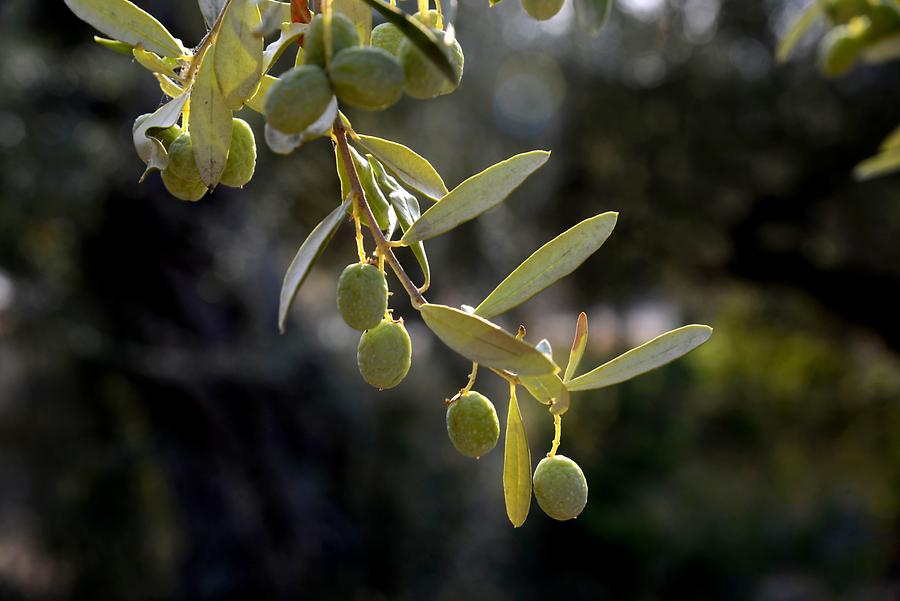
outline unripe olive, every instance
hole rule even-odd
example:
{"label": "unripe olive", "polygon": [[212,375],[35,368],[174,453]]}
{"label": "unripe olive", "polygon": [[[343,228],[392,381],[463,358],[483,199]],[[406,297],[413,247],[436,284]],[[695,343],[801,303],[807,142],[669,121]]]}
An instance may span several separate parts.
{"label": "unripe olive", "polygon": [[534,19],[540,21],[544,21],[549,19],[556,15],[561,9],[565,0],[521,0],[524,10]]}
{"label": "unripe olive", "polygon": [[[325,68],[325,34],[324,17],[320,14],[313,18],[305,35],[303,58],[303,64],[314,65]],[[336,12],[332,14],[331,25],[332,59],[343,50],[360,44],[359,34],[353,22],[343,14]]]}
{"label": "unripe olive", "polygon": [[862,44],[858,37],[851,32],[849,26],[841,25],[834,28],[825,35],[820,43],[819,50],[819,62],[821,70],[826,76],[833,77],[841,76],[850,71],[857,59],[862,48]]}
{"label": "unripe olive", "polygon": [[[167,128],[151,128],[148,130],[148,134],[160,141],[167,150],[173,141],[182,134],[182,129],[177,125],[173,125]],[[134,129],[137,129],[152,114],[148,113],[139,116],[134,123]]]}
{"label": "unripe olive", "polygon": [[268,123],[278,131],[289,134],[301,133],[322,115],[332,98],[332,91],[325,72],[319,67],[312,65],[295,67],[283,74],[277,82],[273,83],[265,98],[264,109]]}
{"label": "unripe olive", "polygon": [[231,187],[242,187],[250,181],[255,171],[256,157],[256,146],[254,134],[248,123],[241,119],[233,118],[232,135],[225,167],[220,179],[220,184]]}
{"label": "unripe olive", "polygon": [[411,344],[409,336],[402,323],[384,320],[378,326],[363,333],[359,343],[357,357],[359,370],[364,380],[372,386],[381,389],[391,388],[402,382],[409,370],[411,362]]}
{"label": "unripe olive", "polygon": [[370,42],[371,46],[384,50],[394,56],[398,56],[399,48],[405,37],[396,26],[390,23],[384,23],[373,28],[370,38]]}
{"label": "unripe olive", "polygon": [[[446,51],[456,74],[456,81],[449,81],[433,62],[413,44],[408,40],[404,40],[401,44],[399,50],[399,58],[404,70],[405,78],[405,85],[404,90],[409,96],[419,99],[431,98],[453,92],[458,86],[462,77],[464,65],[464,56],[460,44],[456,39]],[[438,37],[443,39],[444,33],[439,30],[433,30]]]}
{"label": "unripe olive", "polygon": [[174,140],[168,148],[168,165],[161,173],[162,180],[167,190],[178,199],[189,201],[196,201],[202,198],[208,190],[206,185],[201,179],[194,156],[190,134],[184,133]]}
{"label": "unripe olive", "polygon": [[864,25],[862,33],[860,37],[864,42],[869,43],[877,41],[887,36],[900,30],[900,13],[895,3],[873,2],[869,5],[868,22]]}
{"label": "unripe olive", "polygon": [[836,24],[843,24],[847,23],[855,17],[865,15],[869,8],[867,0],[825,0],[825,11],[830,20]]}
{"label": "unripe olive", "polygon": [[365,330],[379,326],[387,310],[388,298],[388,288],[385,276],[375,265],[357,264],[348,265],[340,275],[337,291],[337,301],[339,310],[345,322],[352,328],[359,330]]}
{"label": "unripe olive", "polygon": [[356,47],[344,50],[337,55],[332,62],[329,72],[330,80],[335,93],[341,101],[359,108],[369,110],[378,110],[386,108],[394,104],[403,96],[404,72],[397,59],[383,49],[372,47]]}
{"label": "unripe olive", "polygon": [[561,455],[556,455],[552,457],[546,457],[540,461],[535,471],[533,479],[534,493],[540,507],[551,518],[562,521],[572,519],[578,516],[584,508],[587,502],[588,488],[585,477],[580,467],[573,460]]}
{"label": "unripe olive", "polygon": [[457,399],[449,405],[446,416],[448,435],[455,448],[462,454],[468,457],[479,458],[493,449],[498,442],[500,431],[499,420],[494,406],[486,397],[475,391],[470,391]]}

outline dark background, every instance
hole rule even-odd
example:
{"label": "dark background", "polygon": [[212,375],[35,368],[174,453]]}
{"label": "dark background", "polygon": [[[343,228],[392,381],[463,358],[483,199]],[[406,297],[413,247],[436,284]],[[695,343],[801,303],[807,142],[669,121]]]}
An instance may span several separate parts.
{"label": "dark background", "polygon": [[[464,384],[469,366],[431,337],[393,280],[395,312],[406,318],[415,348],[412,372],[399,388],[380,393],[366,387],[355,369],[356,335],[342,324],[333,305],[337,273],[355,258],[351,228],[344,226],[301,292],[286,335],[276,333],[280,279],[299,243],[339,199],[329,143],[323,140],[282,158],[264,148],[260,116],[248,114],[261,146],[256,179],[242,191],[223,189],[195,204],[169,199],[157,176],[137,186],[142,166],[129,140],[133,118],[156,108],[162,97],[148,72],[91,42],[93,32],[57,2],[4,1],[0,15],[0,599],[625,599],[884,600],[900,598],[900,237],[898,176],[856,184],[849,173],[900,120],[900,65],[863,68],[836,82],[820,78],[810,47],[786,67],[772,64],[774,43],[799,3],[702,0],[636,0],[620,3],[599,39],[573,30],[571,7],[542,27],[528,20],[515,0],[496,7],[468,0],[459,8],[458,33],[466,53],[466,75],[457,94],[428,102],[405,100],[384,114],[349,113],[358,131],[400,140],[431,159],[451,186],[495,161],[535,147],[554,151],[550,163],[498,209],[429,245],[435,279],[430,300],[473,305],[538,245],[580,220],[606,210],[621,211],[615,234],[576,274],[500,320],[507,328],[527,323],[530,339],[549,338],[563,363],[579,310],[592,320],[586,368],[681,323],[707,323],[717,328],[711,342],[681,361],[622,386],[576,395],[564,422],[562,452],[582,465],[591,488],[588,507],[576,522],[554,523],[535,506],[523,529],[509,526],[502,501],[500,449],[477,462],[458,456],[446,438],[442,400]],[[140,2],[189,45],[202,38],[202,20],[193,1]],[[549,448],[551,426],[545,407],[520,396],[535,462]],[[486,374],[477,385],[506,414],[504,383]]]}

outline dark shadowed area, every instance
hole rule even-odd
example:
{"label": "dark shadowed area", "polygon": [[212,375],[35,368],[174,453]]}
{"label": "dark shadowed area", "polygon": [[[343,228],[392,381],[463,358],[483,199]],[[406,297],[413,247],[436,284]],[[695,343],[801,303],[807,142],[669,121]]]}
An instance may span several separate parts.
{"label": "dark shadowed area", "polygon": [[[476,305],[506,274],[543,242],[592,214],[619,210],[618,226],[603,248],[571,277],[498,320],[509,329],[525,323],[531,340],[548,338],[564,364],[579,310],[591,319],[586,368],[683,323],[709,323],[717,330],[708,344],[676,363],[621,386],[574,395],[559,450],[582,465],[591,490],[587,508],[575,522],[554,523],[534,505],[524,528],[511,528],[503,505],[501,448],[476,462],[458,455],[447,440],[443,401],[464,385],[470,366],[427,331],[394,279],[392,304],[407,323],[414,346],[412,371],[399,387],[381,393],[367,387],[355,369],[357,334],[344,325],[335,308],[336,276],[356,257],[351,225],[344,225],[302,289],[283,337],[276,325],[280,280],[300,242],[341,199],[329,141],[321,140],[285,157],[264,148],[261,116],[245,109],[261,148],[256,177],[243,191],[222,188],[196,204],[173,200],[155,176],[137,185],[143,166],[132,148],[131,123],[163,99],[153,78],[137,64],[92,42],[93,31],[56,2],[0,2],[0,502],[0,599],[378,600],[725,599],[766,601],[889,600],[900,598],[900,191],[898,175],[856,184],[849,173],[900,120],[900,63],[861,69],[838,81],[818,74],[812,47],[783,67],[773,64],[774,43],[802,2],[721,0],[621,0],[598,39],[576,31],[570,6],[545,25],[530,21],[515,0],[488,9],[486,1],[463,0],[456,25],[466,57],[465,78],[456,94],[425,102],[406,99],[382,114],[347,111],[357,131],[398,140],[429,158],[451,186],[499,160],[533,148],[552,149],[551,161],[502,206],[429,244],[435,303]],[[205,33],[195,1],[145,0],[139,2],[190,46]],[[520,395],[534,463],[549,449],[553,428],[546,407]],[[477,383],[506,420],[506,384],[487,373]],[[419,280],[412,255],[400,255]]]}

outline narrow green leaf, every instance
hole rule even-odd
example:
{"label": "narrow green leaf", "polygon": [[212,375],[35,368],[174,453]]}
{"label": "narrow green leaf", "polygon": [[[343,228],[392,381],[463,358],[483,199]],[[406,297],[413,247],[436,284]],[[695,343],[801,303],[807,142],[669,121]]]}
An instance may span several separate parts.
{"label": "narrow green leaf", "polygon": [[575,0],[574,5],[577,23],[584,29],[593,35],[597,35],[608,20],[610,15],[613,4],[613,0]]}
{"label": "narrow green leaf", "polygon": [[226,9],[216,41],[216,47],[214,67],[216,79],[225,101],[227,107],[232,110],[238,110],[254,95],[259,85],[263,72],[263,39],[254,34],[261,23],[260,11],[254,0],[233,0]]}
{"label": "narrow green leaf", "polygon": [[448,80],[455,83],[457,79],[457,75],[448,55],[447,45],[428,28],[419,21],[413,18],[397,8],[382,0],[362,0],[382,15],[386,21],[396,26],[406,38],[420,50],[428,58],[433,62]]}
{"label": "narrow green leaf", "polygon": [[897,127],[882,141],[878,149],[882,151],[891,150],[896,148],[900,148],[900,127]]}
{"label": "narrow green leaf", "polygon": [[361,0],[334,0],[333,5],[334,10],[343,14],[348,17],[355,26],[359,34],[361,45],[368,45],[373,21],[372,7]]}
{"label": "narrow green leaf", "polygon": [[517,528],[524,524],[530,509],[532,490],[531,457],[524,425],[515,393],[515,388],[511,386],[511,392],[507,419],[504,455],[503,484],[505,504],[508,517],[513,526]]}
{"label": "narrow green leaf", "polygon": [[[368,161],[353,148],[349,147],[350,152],[356,166],[356,172],[362,186],[366,199],[380,229],[384,231],[392,231],[396,225],[397,217],[393,209],[377,185],[373,171]],[[347,197],[351,191],[347,169],[337,146],[335,146],[335,158],[336,166],[341,185],[341,191],[342,197]],[[360,216],[363,224],[368,225],[368,220],[364,214]]]}
{"label": "narrow green leaf", "polygon": [[168,128],[177,123],[181,116],[182,111],[188,99],[189,94],[183,94],[166,103],[139,124],[136,120],[133,130],[133,141],[137,154],[148,166],[140,181],[149,173],[155,170],[164,170],[168,163],[168,156],[165,148],[159,140],[148,135],[148,130],[156,128]]}
{"label": "narrow green leaf", "polygon": [[428,239],[444,233],[473,218],[503,201],[530,175],[548,161],[550,153],[545,151],[530,151],[505,160],[466,180],[449,193],[439,202],[427,210],[412,226],[400,241],[406,244]]}
{"label": "narrow green leaf", "polygon": [[268,72],[281,56],[285,50],[294,45],[297,39],[306,32],[308,28],[308,24],[302,23],[292,23],[288,22],[281,25],[280,35],[278,39],[267,46],[263,54],[263,66],[262,70],[264,73]]}
{"label": "narrow green leaf", "polygon": [[161,91],[170,98],[177,98],[183,94],[183,90],[173,79],[161,74],[156,73],[155,76],[159,83]]}
{"label": "narrow green leaf", "polygon": [[824,3],[819,0],[812,0],[808,6],[802,10],[778,45],[776,52],[776,58],[777,62],[785,62],[790,56],[803,36],[815,22],[818,16],[822,14],[824,10]]}
{"label": "narrow green leaf", "polygon": [[515,337],[489,321],[448,306],[432,304],[425,304],[420,309],[423,319],[428,327],[450,348],[467,359],[489,367],[508,370],[525,375],[539,375],[547,373],[556,373],[559,369],[554,363],[533,346]]}
{"label": "narrow green leaf", "polygon": [[666,333],[640,346],[635,348],[589,372],[568,382],[566,386],[570,392],[601,388],[626,381],[670,362],[688,353],[708,340],[713,330],[707,325],[688,325]]}
{"label": "narrow green leaf", "polygon": [[[400,185],[396,180],[387,173],[382,163],[369,154],[368,159],[375,175],[377,183],[385,194],[388,201],[394,209],[402,232],[406,232],[413,222],[418,219],[421,213],[419,204],[417,199]],[[425,279],[423,286],[427,289],[430,284],[430,267],[423,242],[416,242],[409,247],[416,258]]]}
{"label": "narrow green leaf", "polygon": [[118,53],[129,56],[133,56],[134,46],[126,43],[97,36],[94,36],[94,41],[104,47]]}
{"label": "narrow green leaf", "polygon": [[854,178],[859,181],[862,181],[889,174],[900,170],[900,146],[878,154],[863,161],[856,165],[853,171]]}
{"label": "narrow green leaf", "polygon": [[488,318],[501,314],[531,298],[541,291],[573,271],[602,246],[611,233],[616,224],[618,213],[608,212],[581,222],[547,243],[537,250],[496,287],[484,301],[476,308],[476,314]]}
{"label": "narrow green leaf", "polygon": [[195,160],[202,179],[210,188],[215,188],[224,170],[231,139],[232,112],[228,107],[217,82],[214,66],[217,48],[214,44],[208,49],[198,72],[192,89],[190,111],[190,129]]}
{"label": "narrow green leaf", "polygon": [[573,378],[577,370],[583,355],[587,343],[588,327],[587,315],[582,311],[577,318],[575,333],[563,381],[568,382]]}
{"label": "narrow green leaf", "polygon": [[266,74],[261,80],[258,88],[254,96],[247,100],[246,106],[258,113],[264,114],[264,105],[265,97],[272,84],[276,82],[277,78]]}
{"label": "narrow green leaf", "polygon": [[134,46],[142,44],[144,48],[160,55],[177,58],[189,54],[179,40],[173,37],[163,25],[151,15],[128,0],[64,0],[69,9],[78,17],[107,36]]}
{"label": "narrow green leaf", "polygon": [[342,222],[351,200],[347,199],[314,228],[298,250],[285,275],[280,295],[279,316],[278,320],[280,332],[284,333],[288,314],[298,291],[308,274],[311,268],[327,246]]}
{"label": "narrow green leaf", "polygon": [[544,404],[551,405],[550,409],[551,413],[562,415],[567,411],[570,405],[570,395],[568,390],[558,374],[545,374],[540,376],[520,376],[521,381],[529,393],[538,401]]}
{"label": "narrow green leaf", "polygon": [[398,178],[405,183],[433,200],[439,200],[448,193],[446,186],[441,177],[432,165],[424,158],[407,147],[395,142],[375,137],[360,135],[357,140],[364,148],[376,157]]}
{"label": "narrow green leaf", "polygon": [[139,45],[132,49],[133,56],[138,63],[145,68],[153,73],[159,73],[174,78],[176,77],[175,69],[178,67],[178,60],[167,57],[162,57],[152,52],[146,50]]}

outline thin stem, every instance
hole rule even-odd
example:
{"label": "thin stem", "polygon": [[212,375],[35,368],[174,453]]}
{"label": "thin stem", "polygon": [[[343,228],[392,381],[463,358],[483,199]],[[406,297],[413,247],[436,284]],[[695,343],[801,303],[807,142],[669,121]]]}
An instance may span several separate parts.
{"label": "thin stem", "polygon": [[418,310],[422,305],[427,304],[426,300],[406,273],[404,269],[394,254],[391,247],[378,226],[377,222],[367,201],[358,176],[355,163],[352,158],[347,139],[347,131],[339,114],[333,125],[333,132],[342,159],[346,167],[352,194],[353,202],[366,218],[370,232],[375,242],[377,250],[392,269],[410,298],[413,307]]}
{"label": "thin stem", "polygon": [[359,261],[363,265],[366,261],[366,254],[364,245],[364,241],[361,229],[361,222],[360,220],[358,203],[354,202],[352,204],[352,216],[354,223],[357,248]]}
{"label": "thin stem", "polygon": [[555,433],[551,448],[547,456],[551,458],[555,456],[557,450],[560,444],[561,438],[561,416],[557,414],[554,414],[554,423]]}
{"label": "thin stem", "polygon": [[472,371],[469,376],[468,384],[460,391],[460,395],[464,395],[469,393],[474,385],[476,380],[478,369],[478,363],[473,361]]}

